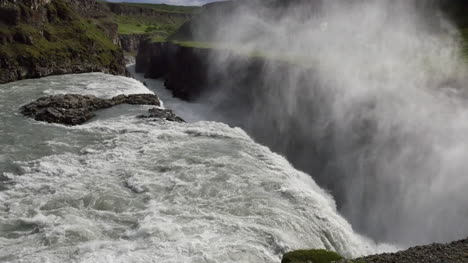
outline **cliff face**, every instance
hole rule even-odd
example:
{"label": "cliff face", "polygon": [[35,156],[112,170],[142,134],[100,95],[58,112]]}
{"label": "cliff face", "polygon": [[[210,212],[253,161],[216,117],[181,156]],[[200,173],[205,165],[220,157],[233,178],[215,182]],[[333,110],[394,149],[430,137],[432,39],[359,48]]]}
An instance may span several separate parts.
{"label": "cliff face", "polygon": [[142,6],[134,6],[116,3],[106,3],[107,7],[109,11],[117,15],[135,16],[158,17],[164,17],[175,18],[177,17],[186,18],[184,19],[192,17],[189,13],[165,12],[159,10],[146,7]]}
{"label": "cliff face", "polygon": [[[97,3],[93,0],[80,1],[74,0],[1,0],[0,8],[0,84],[26,78],[34,78],[57,74],[77,73],[99,71],[114,74],[126,74],[123,52],[113,43],[109,36],[114,34],[112,28],[96,24],[91,20],[80,16],[76,9],[82,12],[93,9]],[[89,9],[83,9],[86,5]]]}
{"label": "cliff face", "polygon": [[137,52],[139,47],[142,42],[150,37],[148,34],[128,34],[126,35],[119,35],[118,38],[118,45],[123,51],[133,53]]}
{"label": "cliff face", "polygon": [[160,78],[164,76],[168,71],[167,64],[168,63],[167,59],[169,55],[169,49],[167,46],[172,44],[162,42],[154,43],[148,40],[140,44],[136,58],[136,65],[135,69],[137,73],[144,73],[145,77],[154,78]]}
{"label": "cliff face", "polygon": [[51,0],[1,0],[0,3],[0,7],[4,8],[5,7],[14,7],[19,4],[25,5],[26,6],[32,9],[36,10],[41,7],[51,2]]}
{"label": "cliff face", "polygon": [[165,78],[167,88],[172,90],[175,95],[187,100],[192,100],[198,97],[201,93],[207,80],[207,70],[206,59],[209,54],[209,50],[186,48],[170,43],[153,43],[150,41],[145,41],[140,46],[136,59],[136,72],[141,73],[145,73],[145,77],[152,78]]}

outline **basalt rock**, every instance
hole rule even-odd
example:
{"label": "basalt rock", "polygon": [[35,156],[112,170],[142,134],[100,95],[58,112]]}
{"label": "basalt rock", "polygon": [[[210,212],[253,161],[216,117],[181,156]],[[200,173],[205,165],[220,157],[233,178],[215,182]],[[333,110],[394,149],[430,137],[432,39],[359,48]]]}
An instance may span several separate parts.
{"label": "basalt rock", "polygon": [[142,42],[150,37],[150,35],[148,34],[130,34],[126,35],[119,35],[118,38],[118,44],[125,52],[129,52],[134,53],[132,52],[137,52],[139,47]]}
{"label": "basalt rock", "polygon": [[[66,94],[64,95],[58,95],[42,97],[35,101],[26,105],[22,106],[20,110],[23,115],[33,118],[38,121],[43,121],[51,123],[56,123],[68,125],[77,125],[82,124],[91,119],[95,116],[94,111],[109,108],[121,104],[144,105],[149,105],[160,106],[159,98],[153,94],[143,94],[121,95],[108,99],[99,98],[92,95]],[[171,116],[167,116],[166,119]]]}
{"label": "basalt rock", "polygon": [[169,121],[180,122],[184,122],[186,121],[179,117],[170,110],[157,108],[153,108],[148,110],[149,114],[145,115],[141,115],[137,117],[139,118],[143,118],[154,119],[154,118],[159,119],[164,119]]}
{"label": "basalt rock", "polygon": [[394,253],[386,253],[368,256],[352,260],[345,260],[335,262],[337,263],[356,263],[360,262],[373,263],[446,263],[461,263],[468,262],[468,239],[461,240],[446,244],[433,244],[415,247],[407,249],[407,250]]}
{"label": "basalt rock", "polygon": [[111,106],[122,104],[143,105],[153,105],[160,106],[160,102],[158,97],[156,95],[150,94],[133,94],[131,95],[119,95],[115,97],[114,97],[110,100],[113,105]]}

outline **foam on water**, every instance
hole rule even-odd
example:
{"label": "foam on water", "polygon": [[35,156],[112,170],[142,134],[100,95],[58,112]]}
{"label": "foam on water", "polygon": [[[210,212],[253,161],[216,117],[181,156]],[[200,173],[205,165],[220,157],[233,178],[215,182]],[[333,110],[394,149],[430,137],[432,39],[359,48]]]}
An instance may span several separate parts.
{"label": "foam on water", "polygon": [[[97,119],[77,128],[39,123],[16,114],[19,106],[40,95],[72,92],[110,96],[122,93],[151,92],[135,80],[101,74],[84,74],[54,77],[33,81],[24,81],[0,86],[1,122],[17,127],[2,127],[1,130],[15,130],[15,148],[4,141],[0,143],[9,147],[5,154],[2,146],[0,165],[15,169],[3,169],[0,184],[0,261],[18,262],[278,262],[285,251],[301,248],[327,248],[349,256],[374,253],[379,249],[370,241],[354,233],[350,225],[337,213],[333,199],[307,175],[294,169],[284,158],[257,144],[240,129],[213,122],[201,122],[185,124],[143,120],[134,117],[149,107],[124,105],[101,112]],[[25,154],[27,150],[35,148],[34,154]],[[42,135],[41,130],[49,131]]]}
{"label": "foam on water", "polygon": [[[128,78],[119,76],[112,76],[99,73],[91,73],[87,74],[79,74],[73,75],[73,80],[68,80],[69,75],[53,77],[51,88],[45,90],[44,93],[50,95],[69,93],[88,94],[97,96],[103,98],[110,98],[122,94],[138,94],[153,93],[140,82],[132,78]],[[65,88],[63,85],[63,80],[66,79],[67,85]]]}

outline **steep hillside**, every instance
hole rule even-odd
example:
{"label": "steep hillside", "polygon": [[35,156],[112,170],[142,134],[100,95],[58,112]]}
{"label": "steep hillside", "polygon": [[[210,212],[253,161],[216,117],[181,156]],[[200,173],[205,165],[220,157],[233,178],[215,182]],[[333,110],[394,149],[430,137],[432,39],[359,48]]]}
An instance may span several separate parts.
{"label": "steep hillside", "polygon": [[114,74],[126,74],[122,51],[112,41],[110,37],[112,29],[83,16],[85,14],[92,16],[98,16],[100,11],[94,0],[79,1],[73,0],[1,0],[0,8],[0,84],[26,78],[34,78],[57,74],[76,73],[98,71]]}

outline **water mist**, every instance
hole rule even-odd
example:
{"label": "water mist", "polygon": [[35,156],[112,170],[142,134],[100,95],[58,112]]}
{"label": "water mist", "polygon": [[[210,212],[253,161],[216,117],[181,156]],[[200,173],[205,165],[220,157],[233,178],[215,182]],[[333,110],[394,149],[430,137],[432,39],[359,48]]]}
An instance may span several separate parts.
{"label": "water mist", "polygon": [[[468,233],[468,177],[466,173],[468,169],[468,109],[465,66],[461,60],[457,30],[435,9],[432,1],[402,1],[328,1],[299,4],[281,8],[271,0],[262,5],[251,2],[236,8],[228,7],[229,15],[220,13],[215,28],[208,28],[200,17],[201,29],[195,31],[195,38],[229,46],[234,52],[224,55],[217,53],[210,60],[214,86],[205,98],[225,113],[225,121],[241,125],[258,140],[285,155],[299,168],[305,170],[317,181],[334,194],[342,214],[351,222],[355,229],[380,241],[394,242],[404,246],[437,241],[448,241],[465,237]],[[239,59],[238,52],[255,54],[256,59]],[[255,60],[261,61],[246,72],[246,64],[256,64]],[[249,82],[251,87],[238,87]]]}

